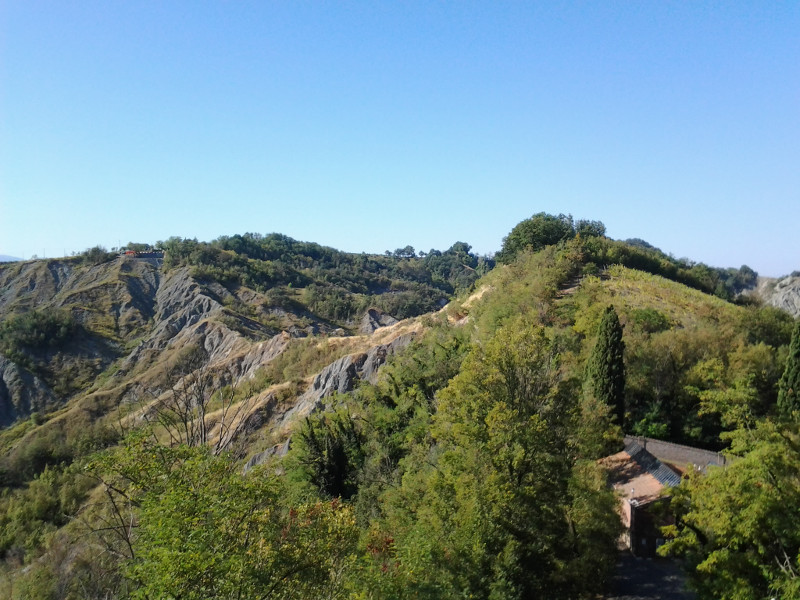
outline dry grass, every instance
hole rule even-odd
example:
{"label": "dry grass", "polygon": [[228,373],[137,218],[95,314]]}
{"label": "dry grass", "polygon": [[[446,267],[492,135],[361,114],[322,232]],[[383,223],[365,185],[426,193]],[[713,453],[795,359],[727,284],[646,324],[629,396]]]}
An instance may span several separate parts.
{"label": "dry grass", "polygon": [[577,291],[572,296],[564,298],[564,303],[574,303],[577,316],[574,326],[575,330],[586,335],[594,332],[602,312],[610,303],[622,317],[635,309],[653,309],[663,314],[677,327],[685,328],[692,327],[702,322],[732,322],[737,320],[744,309],[718,298],[659,276],[619,266],[613,266],[607,270],[607,277],[586,277]]}

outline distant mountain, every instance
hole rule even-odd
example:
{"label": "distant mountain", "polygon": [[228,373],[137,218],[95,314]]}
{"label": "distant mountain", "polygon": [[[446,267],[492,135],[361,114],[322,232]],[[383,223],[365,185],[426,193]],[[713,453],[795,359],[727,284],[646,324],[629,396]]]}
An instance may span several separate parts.
{"label": "distant mountain", "polygon": [[0,262],[15,262],[24,260],[20,258],[7,255],[0,255]]}

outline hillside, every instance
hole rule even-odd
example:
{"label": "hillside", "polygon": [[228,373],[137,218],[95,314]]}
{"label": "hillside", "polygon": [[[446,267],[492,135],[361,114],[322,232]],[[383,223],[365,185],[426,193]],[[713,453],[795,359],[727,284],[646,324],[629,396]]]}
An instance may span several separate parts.
{"label": "hillside", "polygon": [[[737,426],[719,402],[746,398],[748,414],[759,420],[772,417],[795,321],[782,310],[728,301],[750,273],[681,263],[648,246],[605,239],[594,221],[594,235],[578,235],[571,222],[552,243],[514,247],[498,266],[470,254],[466,243],[418,256],[409,248],[378,256],[348,254],[279,236],[236,236],[207,243],[172,238],[162,261],[105,255],[0,266],[0,416],[6,429],[0,432],[0,547],[8,597],[258,597],[265,584],[287,597],[310,598],[333,593],[357,597],[588,597],[600,591],[615,558],[618,515],[595,459],[618,449],[622,431],[709,448],[725,448]],[[626,380],[621,419],[587,387],[587,362],[594,351],[599,323],[611,305],[623,329]],[[291,570],[302,555],[310,562],[300,573]],[[253,534],[262,545],[241,544]]]}
{"label": "hillside", "polygon": [[[114,383],[135,376],[150,381],[156,375],[144,373],[154,364],[169,364],[178,349],[193,346],[204,347],[213,366],[232,354],[244,354],[253,344],[286,331],[293,339],[313,335],[349,335],[441,306],[449,293],[476,280],[479,259],[469,254],[467,244],[458,244],[444,253],[432,251],[423,259],[412,256],[370,257],[363,255],[350,255],[312,244],[301,244],[283,236],[237,236],[206,244],[176,238],[164,243],[170,250],[164,265],[160,260],[101,255],[94,260],[72,259],[22,262],[0,267],[0,317],[5,323],[0,335],[4,387],[0,396],[0,426],[37,411],[46,411],[97,388],[100,376],[105,395],[112,395],[114,404],[127,399]],[[31,341],[57,316],[72,328],[68,339]],[[251,244],[236,251],[221,249],[239,242]],[[255,255],[258,242],[265,248],[256,260],[243,252]]]}

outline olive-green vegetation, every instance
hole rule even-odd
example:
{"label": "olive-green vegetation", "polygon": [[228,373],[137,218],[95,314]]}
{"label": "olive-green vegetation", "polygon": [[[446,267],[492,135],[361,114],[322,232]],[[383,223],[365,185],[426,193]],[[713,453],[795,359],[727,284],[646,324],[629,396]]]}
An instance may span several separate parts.
{"label": "olive-green vegetation", "polygon": [[[380,256],[352,255],[277,235],[224,237],[207,244],[175,237],[163,243],[166,269],[187,267],[212,289],[250,287],[270,304],[351,330],[366,307],[377,306],[398,317],[429,311],[454,292],[460,295],[445,310],[420,319],[422,331],[405,350],[390,357],[376,382],[326,399],[326,406],[293,425],[289,453],[244,473],[242,445],[221,446],[212,440],[215,402],[247,402],[241,390],[203,388],[203,403],[192,401],[198,379],[164,382],[164,389],[187,393],[191,427],[199,426],[204,435],[167,436],[155,406],[115,431],[71,414],[38,416],[1,432],[0,596],[12,598],[408,598],[575,599],[598,597],[614,565],[620,525],[616,500],[596,459],[620,449],[624,431],[725,451],[739,458],[727,469],[692,475],[674,494],[678,520],[666,550],[684,557],[701,598],[798,597],[800,445],[796,411],[780,410],[796,383],[798,325],[778,309],[728,301],[750,279],[750,269],[714,269],[667,256],[640,240],[622,242],[606,239],[603,223],[541,213],[518,225],[507,237],[497,269],[459,242],[445,252],[416,253],[410,246]],[[256,374],[245,396],[280,383],[282,411],[312,374],[357,347],[354,336],[287,340],[286,349]],[[233,315],[247,312],[238,295],[225,304]]]}
{"label": "olive-green vegetation", "polygon": [[563,303],[563,310],[575,316],[574,328],[585,335],[592,335],[597,329],[604,305],[613,304],[624,327],[625,355],[625,427],[627,432],[719,450],[725,445],[719,436],[724,428],[718,415],[701,411],[701,394],[708,390],[733,388],[746,382],[756,391],[753,409],[760,417],[773,412],[777,399],[778,384],[793,322],[789,315],[771,308],[740,306],[643,272],[621,267],[612,267],[605,272],[607,279],[593,276],[586,277],[578,290]]}
{"label": "olive-green vegetation", "polygon": [[308,419],[303,423],[296,435],[296,475],[301,481],[306,480],[324,497],[350,500],[358,490],[358,473],[364,462],[364,441],[363,436],[346,410],[341,410],[323,414],[320,418]]}
{"label": "olive-green vegetation", "polygon": [[560,214],[556,216],[542,212],[534,215],[530,218],[521,222],[504,238],[502,248],[497,258],[504,263],[510,263],[521,252],[526,250],[537,251],[547,246],[571,239],[578,235],[585,237],[601,237],[605,235],[605,225],[598,221],[579,220],[575,222],[571,215]]}
{"label": "olive-green vegetation", "polygon": [[467,329],[440,324],[388,367],[379,383],[339,398],[339,411],[312,416],[300,429],[299,440],[284,462],[288,477],[296,482],[298,495],[349,497],[362,530],[361,571],[351,585],[366,597],[407,598],[489,597],[494,598],[580,598],[599,590],[614,559],[614,546],[619,526],[615,500],[595,462],[594,439],[603,423],[582,410],[578,370],[562,362],[562,340],[529,318],[517,317],[481,344],[470,343]]}
{"label": "olive-green vegetation", "polygon": [[[796,598],[800,593],[800,488],[797,474],[800,470],[797,417],[785,400],[796,363],[789,345],[792,330],[798,326],[789,315],[771,307],[739,306],[724,301],[749,278],[749,270],[708,270],[696,265],[688,269],[677,261],[660,259],[655,249],[597,238],[559,242],[561,250],[543,249],[527,260],[522,254],[510,266],[514,273],[504,282],[505,300],[514,306],[537,302],[542,321],[556,323],[565,319],[577,333],[588,337],[598,330],[605,306],[613,305],[624,327],[625,359],[625,414],[627,431],[730,452],[734,462],[726,469],[711,469],[710,474],[694,473],[674,493],[678,524],[666,533],[673,538],[664,551],[682,557],[689,570],[690,581],[701,599]],[[551,283],[525,281],[516,267],[523,260],[535,265]],[[490,298],[485,304],[493,316],[507,318]],[[494,271],[485,281],[506,277],[502,271]],[[572,290],[578,272],[585,275],[578,289]],[[550,305],[541,298],[556,298]],[[562,298],[553,288],[562,287]]]}
{"label": "olive-green vegetation", "polygon": [[20,560],[34,557],[48,534],[69,522],[70,516],[77,512],[85,498],[86,494],[93,485],[89,479],[79,476],[75,465],[67,468],[45,466],[43,470],[33,478],[25,488],[12,497],[4,498],[0,506],[0,555],[7,560]]}
{"label": "olive-green vegetation", "polygon": [[[92,337],[85,327],[79,324],[69,311],[61,309],[45,309],[13,314],[0,321],[0,354],[44,380],[57,395],[67,396],[89,385],[93,378],[100,369],[100,362],[89,359],[70,360],[66,357],[76,350],[80,353],[80,346]],[[0,412],[0,424],[7,425],[13,418]]]}
{"label": "olive-green vegetation", "polygon": [[800,411],[800,321],[796,324],[792,337],[791,342],[784,372],[779,383],[778,405],[782,412],[787,415]]}
{"label": "olive-green vegetation", "polygon": [[329,339],[314,337],[291,339],[286,350],[264,367],[261,374],[269,383],[276,383],[303,379],[318,372],[327,365],[339,358],[354,351],[349,343],[334,344]]}
{"label": "olive-green vegetation", "polygon": [[689,569],[690,581],[701,600],[735,600],[755,598],[791,599],[800,597],[800,480],[800,429],[796,420],[756,419],[750,408],[754,394],[746,388],[710,396],[708,409],[720,412],[727,421],[737,423],[737,429],[728,436],[731,441],[730,454],[737,459],[727,468],[712,468],[707,475],[694,473],[674,492],[673,507],[678,516],[677,525],[666,530],[671,539],[661,552],[682,557]]}
{"label": "olive-green vegetation", "polygon": [[205,446],[163,446],[144,431],[139,431],[113,452],[102,455],[90,468],[103,476],[104,485],[111,489],[112,511],[136,520],[136,532],[129,528],[125,519],[112,520],[113,535],[106,534],[101,540],[124,557],[123,568],[133,598],[182,598],[202,600],[208,598],[305,598],[333,596],[343,584],[341,573],[354,556],[357,534],[351,508],[337,500],[305,502],[288,508],[282,501],[282,479],[257,471],[243,478],[240,466],[227,455],[213,456]]}
{"label": "olive-green vegetation", "polygon": [[661,276],[726,300],[733,301],[740,292],[755,285],[757,273],[746,265],[737,268],[721,268],[713,267],[684,258],[675,258],[656,248],[633,245],[626,242],[597,237],[585,239],[584,245],[588,267],[606,268],[612,265],[619,265]]}
{"label": "olive-green vegetation", "polygon": [[416,255],[411,247],[383,255],[350,254],[312,243],[300,242],[279,234],[262,235],[249,233],[244,235],[224,236],[209,243],[188,239],[172,238],[158,244],[165,252],[164,264],[167,269],[187,265],[192,268],[192,275],[201,280],[213,280],[229,286],[242,285],[269,294],[276,307],[291,308],[305,307],[312,313],[336,323],[345,325],[370,307],[375,307],[397,318],[405,318],[434,310],[453,293],[468,288],[482,274],[491,268],[493,261],[470,254],[471,246],[459,241],[446,251],[433,250]]}
{"label": "olive-green vegetation", "polygon": [[575,421],[582,418],[577,401],[576,384],[559,365],[558,342],[549,338],[541,326],[519,319],[497,333],[488,344],[470,351],[459,374],[442,390],[431,428],[431,443],[424,448],[426,461],[405,477],[400,492],[389,494],[388,531],[395,539],[395,553],[401,560],[398,575],[406,579],[406,586],[433,597],[550,598],[581,597],[597,591],[610,565],[618,526],[613,495],[609,493],[596,466],[584,452]]}
{"label": "olive-green vegetation", "polygon": [[728,300],[733,300],[738,293],[755,285],[757,273],[745,264],[739,268],[717,268],[683,258],[677,259],[642,240],[613,241],[605,237],[605,226],[599,221],[580,220],[574,221],[571,215],[550,215],[546,213],[538,213],[518,224],[503,241],[503,247],[497,256],[499,263],[511,263],[521,252],[534,251],[579,237],[584,241],[583,248],[585,255],[584,271],[590,272],[613,265],[620,265],[662,276]]}
{"label": "olive-green vegetation", "polygon": [[32,354],[37,351],[57,348],[66,343],[75,335],[78,326],[70,314],[64,311],[42,311],[35,310],[22,314],[12,315],[0,322],[0,353],[13,360],[27,366],[33,366]]}
{"label": "olive-green vegetation", "polygon": [[113,252],[108,252],[105,247],[99,245],[88,249],[76,256],[79,261],[85,264],[92,265],[98,265],[107,262],[116,258],[117,254]]}

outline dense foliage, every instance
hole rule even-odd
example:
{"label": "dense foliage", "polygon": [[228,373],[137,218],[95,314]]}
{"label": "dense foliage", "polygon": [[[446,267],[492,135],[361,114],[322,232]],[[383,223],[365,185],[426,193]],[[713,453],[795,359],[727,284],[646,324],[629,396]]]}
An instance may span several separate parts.
{"label": "dense foliage", "polygon": [[432,430],[434,452],[431,465],[404,479],[405,501],[413,504],[401,516],[395,535],[398,555],[410,563],[400,567],[414,572],[414,583],[435,597],[538,598],[571,598],[596,590],[610,565],[618,523],[614,501],[594,463],[582,461],[582,439],[575,439],[576,397],[574,383],[565,379],[558,363],[558,344],[549,339],[541,327],[518,321],[503,329],[484,347],[475,348],[468,356],[459,375],[442,391]]}
{"label": "dense foliage", "polygon": [[598,221],[579,220],[576,224],[571,215],[560,214],[556,216],[541,212],[516,225],[503,241],[503,245],[498,255],[498,261],[509,264],[521,251],[537,251],[547,246],[571,239],[578,235],[585,237],[601,237],[605,235],[605,226]]}
{"label": "dense foliage", "polygon": [[71,342],[81,328],[69,312],[56,310],[33,310],[19,314],[13,314],[0,322],[0,354],[20,365],[38,374],[49,378],[50,373],[44,357]]}
{"label": "dense foliage", "polygon": [[0,352],[7,355],[16,355],[25,351],[57,347],[69,340],[76,330],[77,325],[69,313],[58,311],[44,311],[35,310],[12,316],[0,322]]}
{"label": "dense foliage", "polygon": [[444,252],[433,250],[416,257],[412,248],[385,255],[350,254],[312,243],[300,242],[279,234],[260,235],[249,233],[244,235],[224,236],[209,243],[188,239],[172,238],[158,244],[165,250],[164,264],[167,269],[188,265],[196,278],[217,281],[228,286],[242,285],[270,294],[276,305],[291,308],[293,303],[333,322],[344,324],[362,314],[368,307],[375,307],[397,318],[412,316],[435,310],[453,293],[467,288],[482,274],[491,268],[493,261],[470,254],[471,246],[460,241]]}
{"label": "dense foliage", "polygon": [[294,598],[324,597],[342,583],[333,577],[354,551],[357,534],[350,509],[340,502],[313,501],[289,508],[282,503],[281,480],[262,472],[243,477],[238,464],[227,455],[213,456],[205,446],[163,446],[142,430],[131,436],[119,450],[102,456],[91,467],[112,490],[113,511],[130,515],[137,523],[135,534],[122,520],[112,521],[117,536],[100,537],[126,557],[123,564],[134,598],[259,598],[266,597]]}
{"label": "dense foliage", "polygon": [[77,257],[82,263],[90,265],[98,265],[114,259],[117,255],[116,253],[107,251],[105,247],[99,245],[86,249],[85,251],[77,255]]}
{"label": "dense foliage", "polygon": [[605,268],[612,265],[620,265],[662,276],[728,300],[733,300],[739,293],[756,285],[757,273],[745,264],[739,268],[715,268],[683,258],[678,260],[641,239],[616,241],[605,238],[605,225],[599,221],[582,220],[574,221],[571,215],[560,214],[556,216],[541,212],[515,226],[503,242],[502,250],[496,255],[499,263],[511,264],[521,252],[538,251],[548,246],[565,242],[578,237],[583,241],[583,250],[585,254],[585,271],[592,272],[598,268]]}
{"label": "dense foliage", "polygon": [[603,268],[613,265],[620,265],[658,275],[730,301],[736,299],[739,293],[756,285],[757,273],[745,264],[740,269],[711,267],[702,263],[697,263],[684,258],[677,259],[648,244],[634,244],[597,237],[585,239],[584,248],[586,254],[587,266]]}
{"label": "dense foliage", "polygon": [[800,320],[795,326],[789,349],[789,354],[783,374],[779,383],[778,402],[778,406],[783,413],[790,416],[794,413],[800,411]]}
{"label": "dense foliage", "polygon": [[580,409],[579,383],[560,362],[561,343],[535,323],[518,317],[481,346],[464,345],[464,329],[438,326],[386,371],[386,377],[376,386],[366,386],[340,401],[341,411],[314,416],[301,428],[301,438],[285,462],[291,477],[327,498],[334,489],[345,490],[356,508],[371,559],[365,563],[361,582],[370,597],[415,598],[491,597],[496,598],[577,598],[599,589],[611,564],[619,525],[614,500],[593,460],[592,439],[603,424]]}
{"label": "dense foliage", "polygon": [[591,394],[598,400],[612,408],[618,425],[624,428],[625,406],[625,376],[623,331],[614,307],[610,305],[604,312],[598,328],[597,340],[587,363],[587,383]]}
{"label": "dense foliage", "polygon": [[753,421],[749,419],[746,399],[739,395],[717,408],[729,414],[734,413],[740,425],[733,437],[732,455],[737,458],[729,467],[713,469],[706,475],[694,473],[676,490],[673,505],[679,516],[678,524],[666,532],[674,537],[662,551],[683,557],[688,564],[692,584],[701,600],[736,600],[754,598],[800,598],[800,483],[800,433],[797,422]]}

